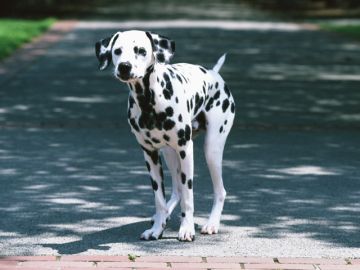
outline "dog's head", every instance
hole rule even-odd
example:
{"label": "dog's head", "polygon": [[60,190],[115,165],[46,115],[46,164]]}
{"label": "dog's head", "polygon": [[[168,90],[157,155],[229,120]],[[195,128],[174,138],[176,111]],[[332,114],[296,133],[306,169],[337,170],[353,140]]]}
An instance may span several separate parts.
{"label": "dog's head", "polygon": [[99,69],[102,70],[106,69],[112,60],[114,67],[114,75],[123,82],[128,82],[143,78],[147,72],[148,68],[155,63],[160,63],[165,64],[169,62],[175,51],[175,43],[167,38],[153,33],[134,30],[132,31],[118,32],[111,36],[101,40],[96,43],[95,46],[96,55],[99,61]]}

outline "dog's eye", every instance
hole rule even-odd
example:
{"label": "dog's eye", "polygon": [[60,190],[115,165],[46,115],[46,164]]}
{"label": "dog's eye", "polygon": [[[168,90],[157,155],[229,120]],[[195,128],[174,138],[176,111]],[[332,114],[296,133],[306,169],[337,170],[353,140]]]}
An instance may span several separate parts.
{"label": "dog's eye", "polygon": [[114,50],[114,52],[116,55],[120,55],[122,52],[123,51],[119,48],[118,48]]}
{"label": "dog's eye", "polygon": [[144,48],[140,48],[139,50],[139,54],[143,56],[146,56],[146,50]]}

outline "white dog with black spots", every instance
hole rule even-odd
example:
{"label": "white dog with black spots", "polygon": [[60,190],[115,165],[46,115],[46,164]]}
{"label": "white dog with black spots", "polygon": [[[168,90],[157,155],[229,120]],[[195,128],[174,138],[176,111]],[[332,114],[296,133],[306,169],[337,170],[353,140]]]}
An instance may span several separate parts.
{"label": "white dog with black spots", "polygon": [[[218,233],[226,192],[224,188],[222,176],[222,164],[223,152],[226,140],[232,126],[235,114],[235,106],[234,99],[219,72],[225,60],[225,54],[220,58],[215,66],[209,70],[201,66],[183,63],[179,64],[169,64],[175,50],[175,43],[167,38],[153,33],[135,30],[131,31],[118,32],[110,37],[100,40],[95,46],[100,70],[104,70],[112,62],[114,66],[114,76],[123,82],[127,83],[130,89],[128,104],[128,121],[137,140],[144,152],[145,161],[149,172],[155,196],[156,213],[154,214],[152,227],[141,234],[141,240],[156,240],[161,238],[167,221],[179,201],[181,208],[181,224],[178,235],[179,241],[191,241],[195,240],[193,189],[194,172],[193,149],[193,136],[201,130],[205,131],[205,143],[204,147],[206,160],[209,168],[214,190],[214,201],[210,217],[200,232],[204,234],[214,234]],[[164,187],[164,179],[159,149],[161,151],[172,176],[172,194],[170,200],[166,202]]]}

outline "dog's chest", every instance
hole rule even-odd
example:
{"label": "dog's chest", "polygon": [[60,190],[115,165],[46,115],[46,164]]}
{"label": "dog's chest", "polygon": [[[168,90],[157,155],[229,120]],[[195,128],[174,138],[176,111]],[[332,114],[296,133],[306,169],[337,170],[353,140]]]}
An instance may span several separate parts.
{"label": "dog's chest", "polygon": [[[164,66],[158,69],[147,78],[145,77],[142,81],[130,85],[131,91],[129,96],[128,109],[128,120],[132,131],[135,135],[139,143],[145,147],[159,148],[165,145],[177,144],[182,141],[178,133],[190,136],[186,133],[191,133],[191,123],[194,118],[203,108],[207,94],[208,86],[205,79],[204,73],[200,71],[198,67],[190,65],[192,68],[187,67],[186,71],[182,71],[183,67],[182,65]],[[190,77],[198,75],[196,81]]]}

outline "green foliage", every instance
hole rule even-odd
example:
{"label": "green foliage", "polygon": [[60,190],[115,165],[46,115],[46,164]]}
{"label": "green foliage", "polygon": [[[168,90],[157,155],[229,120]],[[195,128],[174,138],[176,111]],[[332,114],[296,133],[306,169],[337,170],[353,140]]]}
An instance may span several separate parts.
{"label": "green foliage", "polygon": [[7,19],[0,19],[0,59],[2,59],[10,54],[20,46],[24,43],[30,41],[33,37],[37,36],[46,30],[54,23],[55,19],[35,20],[29,20]]}
{"label": "green foliage", "polygon": [[324,29],[330,31],[332,31],[352,37],[360,40],[360,24],[354,25],[344,25],[326,24],[321,24],[320,26]]}

